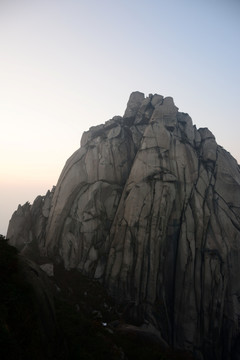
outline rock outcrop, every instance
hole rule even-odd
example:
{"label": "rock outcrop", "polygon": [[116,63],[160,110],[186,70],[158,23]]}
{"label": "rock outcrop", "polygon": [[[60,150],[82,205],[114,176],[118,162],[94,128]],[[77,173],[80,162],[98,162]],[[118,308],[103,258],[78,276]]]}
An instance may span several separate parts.
{"label": "rock outcrop", "polygon": [[9,223],[8,232],[8,238],[11,239],[10,243],[21,251],[21,253],[34,260],[40,263],[40,253],[44,262],[46,229],[47,221],[49,216],[52,199],[54,192],[55,188],[54,186],[50,192],[49,190],[45,196],[38,196],[35,200],[32,205],[28,202],[23,205],[24,206],[19,205],[17,210],[14,213]]}
{"label": "rock outcrop", "polygon": [[207,128],[197,129],[188,114],[179,112],[171,97],[151,95],[145,98],[143,93],[135,92],[130,97],[124,116],[117,116],[102,125],[93,127],[83,134],[80,147],[68,160],[60,176],[56,189],[44,198],[38,197],[32,206],[28,204],[18,208],[11,219],[7,236],[12,243],[29,254],[38,254],[39,259],[47,258],[64,262],[66,269],[74,268],[102,282],[119,303],[126,303],[129,320],[136,325],[147,321],[160,332],[163,340],[172,346],[193,351],[198,359],[240,359],[240,171],[236,160],[216,142],[214,135]]}

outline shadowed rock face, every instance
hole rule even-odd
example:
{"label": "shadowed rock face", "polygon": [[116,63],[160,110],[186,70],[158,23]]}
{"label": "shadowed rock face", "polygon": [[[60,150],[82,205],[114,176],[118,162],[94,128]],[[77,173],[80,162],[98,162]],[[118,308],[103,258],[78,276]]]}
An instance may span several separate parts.
{"label": "shadowed rock face", "polygon": [[147,320],[160,331],[163,339],[173,346],[193,351],[201,359],[239,359],[240,325],[240,171],[236,160],[226,151],[217,144],[213,135],[207,128],[197,129],[188,114],[178,112],[172,98],[153,94],[145,98],[141,92],[133,92],[130,97],[124,117],[117,116],[102,125],[94,127],[83,134],[80,148],[68,160],[61,174],[55,191],[37,199],[32,206],[26,205],[18,208],[11,219],[7,236],[11,242],[26,252],[63,260],[66,268],[77,268],[87,275],[103,282],[110,293],[121,303],[128,303],[129,320],[137,325]]}

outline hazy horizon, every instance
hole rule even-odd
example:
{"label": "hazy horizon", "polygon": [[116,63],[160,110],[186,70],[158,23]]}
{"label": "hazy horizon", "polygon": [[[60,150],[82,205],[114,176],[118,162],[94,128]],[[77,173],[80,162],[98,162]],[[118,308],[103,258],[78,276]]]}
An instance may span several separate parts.
{"label": "hazy horizon", "polygon": [[155,93],[172,97],[180,112],[188,112],[197,128],[208,127],[216,137],[217,142],[233,155],[240,163],[240,147],[239,143],[240,123],[237,107],[240,102],[240,49],[238,45],[240,32],[240,2],[236,0],[204,0],[200,2],[170,0],[130,1],[97,1],[57,0],[49,1],[14,0],[4,1],[0,2],[0,37],[1,41],[0,58],[0,115],[2,127],[0,188],[1,214],[0,233],[5,235],[10,217],[20,204],[31,202],[39,195],[43,195],[56,184],[61,171],[66,161],[79,146],[81,134],[92,126],[103,123],[116,115],[123,115],[130,93],[137,90],[146,94]]}

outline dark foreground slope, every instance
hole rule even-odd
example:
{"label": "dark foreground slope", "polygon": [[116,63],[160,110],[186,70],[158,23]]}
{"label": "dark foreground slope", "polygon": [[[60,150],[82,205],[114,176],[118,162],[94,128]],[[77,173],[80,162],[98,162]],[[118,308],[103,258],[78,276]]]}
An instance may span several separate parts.
{"label": "dark foreground slope", "polygon": [[124,313],[120,313],[113,301],[99,283],[88,279],[75,270],[67,271],[60,264],[54,268],[54,276],[49,277],[36,265],[20,256],[15,248],[8,245],[7,241],[1,236],[0,245],[0,360],[7,360],[104,360],[108,359],[112,360],[159,359],[192,359],[191,355],[185,352],[174,351],[161,345],[154,334],[149,334],[144,330],[127,325],[124,318]]}
{"label": "dark foreground slope", "polygon": [[57,186],[44,197],[38,197],[32,205],[26,204],[15,212],[10,222],[8,233],[11,243],[15,245],[26,255],[42,263],[46,261],[63,262],[66,269],[77,269],[89,277],[100,281],[119,305],[127,304],[129,322],[139,325],[147,323],[154,327],[160,338],[171,346],[192,351],[202,360],[237,359],[239,355],[240,329],[240,173],[236,160],[226,151],[217,144],[214,136],[207,128],[197,129],[188,114],[179,112],[172,99],[153,94],[145,98],[142,93],[136,92],[131,95],[124,116],[115,117],[104,124],[92,128],[83,135],[80,148],[68,160],[60,176]]}
{"label": "dark foreground slope", "polygon": [[39,360],[64,359],[64,348],[61,335],[58,328],[57,323],[52,285],[47,276],[37,265],[21,256],[15,248],[9,245],[2,235],[0,238],[0,360],[28,360],[32,359]]}

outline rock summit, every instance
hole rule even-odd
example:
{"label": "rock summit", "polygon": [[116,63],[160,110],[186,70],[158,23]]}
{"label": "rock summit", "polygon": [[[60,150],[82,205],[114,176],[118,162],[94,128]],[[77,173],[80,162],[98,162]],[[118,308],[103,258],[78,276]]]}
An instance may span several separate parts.
{"label": "rock summit", "polygon": [[136,325],[150,324],[162,341],[173,347],[192,351],[198,360],[240,359],[240,171],[236,160],[216,142],[214,135],[206,128],[197,129],[188,114],[179,112],[172,98],[155,94],[145,97],[143,93],[135,92],[130,96],[124,116],[115,116],[104,124],[92,127],[82,135],[80,148],[68,159],[55,188],[44,196],[38,196],[32,205],[28,203],[19,207],[10,220],[7,237],[22,253],[41,264],[52,262],[63,262],[66,269],[75,268],[89,277],[99,280],[119,304],[125,304],[129,323]]}

